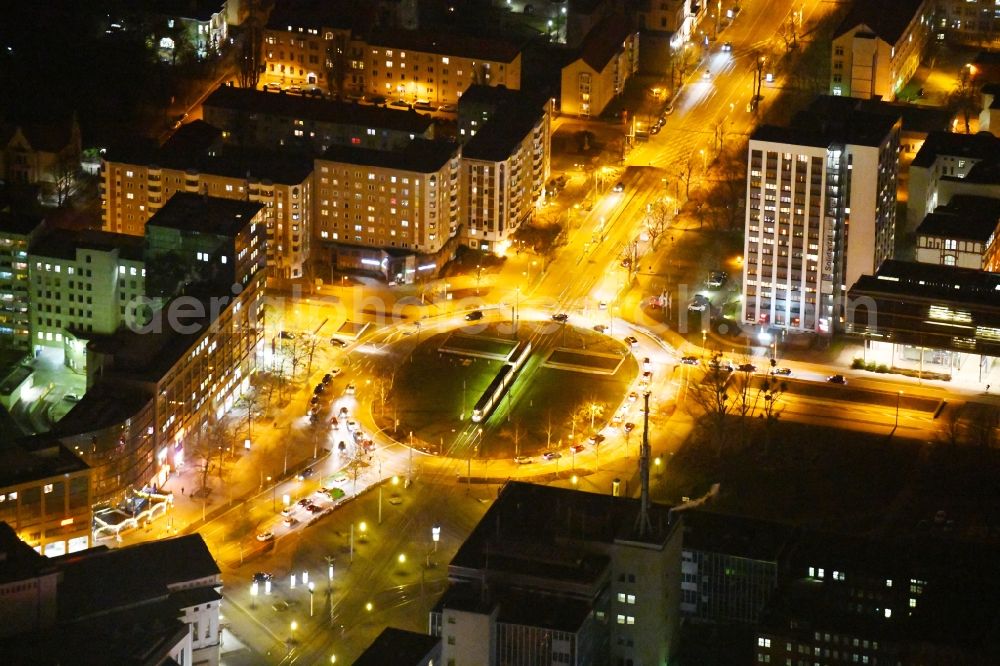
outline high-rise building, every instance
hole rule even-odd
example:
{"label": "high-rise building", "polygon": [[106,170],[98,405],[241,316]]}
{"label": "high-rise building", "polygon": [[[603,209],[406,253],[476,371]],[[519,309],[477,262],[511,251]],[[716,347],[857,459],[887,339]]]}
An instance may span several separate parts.
{"label": "high-rise building", "polygon": [[417,274],[428,275],[446,262],[446,245],[456,235],[459,221],[459,186],[460,150],[457,144],[444,141],[429,141],[416,139],[401,150],[392,152],[333,145],[315,164],[315,240],[330,251],[331,263],[339,268],[369,272],[400,282],[412,282]]}
{"label": "high-rise building", "polygon": [[430,633],[441,638],[443,662],[461,666],[487,666],[518,663],[668,665],[676,645],[679,620],[681,528],[665,506],[653,504],[643,513],[640,500],[510,481],[448,565],[450,585],[430,615]]}
{"label": "high-rise building", "polygon": [[525,92],[473,84],[459,101],[459,133],[464,145],[462,150],[461,195],[462,242],[474,248],[489,252],[500,252],[509,242],[509,238],[531,214],[542,195],[549,175],[551,138],[550,133],[551,101],[546,97],[533,97]]}
{"label": "high-rise building", "polygon": [[43,226],[43,221],[37,217],[7,213],[0,213],[0,346],[25,351],[29,351],[31,344],[31,325],[29,303],[29,264],[28,255],[31,244],[39,236]]}
{"label": "high-rise building", "polygon": [[853,109],[836,118],[803,111],[788,127],[760,126],[750,138],[749,149],[742,321],[748,325],[830,335],[842,324],[842,305],[846,289],[863,274],[872,273],[894,250],[900,118]]}

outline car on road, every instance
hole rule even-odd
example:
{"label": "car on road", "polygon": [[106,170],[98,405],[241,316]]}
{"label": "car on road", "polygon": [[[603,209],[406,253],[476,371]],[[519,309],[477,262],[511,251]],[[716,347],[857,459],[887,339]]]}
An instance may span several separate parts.
{"label": "car on road", "polygon": [[623,428],[626,433],[631,432],[635,429],[635,424],[631,422],[629,422],[624,424]]}
{"label": "car on road", "polygon": [[62,396],[62,400],[73,403],[79,402],[81,398],[78,394],[72,393],[68,393]]}
{"label": "car on road", "polygon": [[345,418],[349,416],[349,411],[347,407],[343,406],[339,409],[338,414],[341,418]]}
{"label": "car on road", "polygon": [[697,356],[690,355],[686,355],[680,359],[680,363],[686,365],[699,365],[699,360]]}
{"label": "car on road", "polygon": [[588,442],[592,445],[596,445],[602,442],[606,439],[605,435],[599,433],[595,433],[588,438]]}
{"label": "car on road", "polygon": [[261,542],[266,542],[274,540],[274,535],[272,532],[269,531],[257,534],[256,539]]}
{"label": "car on road", "polygon": [[346,426],[348,430],[348,431],[353,432],[358,429],[358,422],[352,419],[347,421]]}
{"label": "car on road", "polygon": [[287,517],[291,516],[294,512],[294,507],[289,506],[282,509],[281,514],[283,516]]}
{"label": "car on road", "polygon": [[784,376],[788,376],[792,374],[792,370],[787,367],[779,367],[774,370],[772,374]]}
{"label": "car on road", "polygon": [[830,383],[842,385],[846,385],[847,381],[845,377],[841,374],[836,374],[828,377],[827,380]]}
{"label": "car on road", "polygon": [[299,522],[292,516],[286,516],[282,519],[282,523],[287,527],[292,527]]}
{"label": "car on road", "polygon": [[294,340],[296,336],[292,333],[287,331],[279,331],[279,339],[290,340]]}
{"label": "car on road", "polygon": [[454,113],[457,111],[457,107],[452,104],[445,104],[438,107],[438,111],[448,113]]}
{"label": "car on road", "polygon": [[688,311],[704,312],[710,307],[711,303],[710,299],[708,297],[701,294],[696,294],[688,306]]}
{"label": "car on road", "polygon": [[709,365],[711,369],[715,371],[723,371],[727,373],[734,371],[734,366],[727,360],[722,359],[719,357],[714,357]]}
{"label": "car on road", "polygon": [[548,461],[555,460],[561,458],[561,454],[558,452],[550,451],[543,454],[543,458]]}
{"label": "car on road", "polygon": [[652,367],[652,363],[650,357],[644,357],[642,361],[642,367],[643,371],[651,371]]}
{"label": "car on road", "polygon": [[343,348],[347,346],[347,343],[343,340],[339,338],[334,337],[330,339],[330,344],[334,346]]}
{"label": "car on road", "polygon": [[309,512],[313,514],[321,512],[322,508],[315,504],[311,502],[304,507]]}
{"label": "car on road", "polygon": [[321,383],[316,385],[314,388],[314,395],[318,395],[322,394],[325,390],[326,388],[326,384],[321,382]]}
{"label": "car on road", "polygon": [[391,107],[403,109],[410,109],[412,105],[403,100],[395,100],[387,105]]}
{"label": "car on road", "polygon": [[354,383],[349,383],[351,384],[348,384],[345,391],[346,395],[355,395],[356,391],[356,387]]}
{"label": "car on road", "polygon": [[578,453],[582,452],[585,448],[583,444],[578,444],[571,445],[570,450],[571,452]]}
{"label": "car on road", "polygon": [[616,183],[612,189],[613,192],[618,193],[622,193],[624,190],[624,186],[623,182],[620,181]]}
{"label": "car on road", "polygon": [[467,313],[464,317],[466,321],[477,321],[483,319],[484,315],[483,311],[477,310]]}
{"label": "car on road", "polygon": [[568,321],[568,314],[564,313],[558,313],[552,315],[552,320],[557,322],[564,323]]}
{"label": "car on road", "polygon": [[427,100],[417,100],[412,107],[419,110],[434,111],[435,109],[433,105]]}
{"label": "car on road", "polygon": [[594,328],[592,329],[599,333],[604,333],[608,330],[608,326],[603,324],[598,324],[593,327]]}
{"label": "car on road", "polygon": [[722,46],[722,51],[725,52],[731,52],[732,50],[732,43],[727,41]]}
{"label": "car on road", "polygon": [[755,365],[748,363],[740,364],[737,369],[742,372],[753,373],[757,371],[757,369]]}
{"label": "car on road", "polygon": [[531,457],[527,456],[519,456],[514,457],[514,462],[518,464],[529,464],[533,462]]}
{"label": "car on road", "polygon": [[313,476],[314,472],[313,468],[309,467],[303,470],[296,476],[297,480],[301,481]]}
{"label": "car on road", "polygon": [[273,576],[267,572],[257,572],[253,574],[252,579],[253,582],[262,583],[272,580]]}
{"label": "car on road", "polygon": [[638,346],[638,339],[633,336],[627,336],[624,340],[624,342],[634,349]]}
{"label": "car on road", "polygon": [[629,393],[627,398],[629,402],[634,402],[638,400],[638,393],[634,391],[633,391]]}

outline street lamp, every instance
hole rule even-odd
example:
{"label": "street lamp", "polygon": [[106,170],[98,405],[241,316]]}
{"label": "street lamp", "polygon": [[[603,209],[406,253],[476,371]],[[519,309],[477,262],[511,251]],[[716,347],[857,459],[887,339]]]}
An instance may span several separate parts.
{"label": "street lamp", "polygon": [[660,473],[660,467],[662,463],[662,460],[660,456],[658,456],[654,459],[654,463],[656,470],[657,477]]}
{"label": "street lamp", "polygon": [[903,391],[899,390],[897,394],[897,397],[895,414],[894,431],[898,428],[898,424],[899,410],[900,401]]}
{"label": "street lamp", "polygon": [[291,640],[293,643],[295,640],[295,632],[298,628],[298,622],[294,620],[290,622]]}
{"label": "street lamp", "polygon": [[315,585],[313,582],[309,582],[308,587],[310,603],[310,617],[313,617],[314,611],[314,593]]}
{"label": "street lamp", "polygon": [[431,529],[434,553],[437,551],[438,543],[440,539],[441,531],[441,526],[438,524],[434,524]]}
{"label": "street lamp", "polygon": [[[272,511],[276,513],[276,485],[272,487]],[[273,481],[271,476],[267,476],[266,479],[269,484]]]}
{"label": "street lamp", "polygon": [[702,358],[704,359],[705,355],[707,336],[707,331],[703,329],[702,334],[703,343],[702,348]]}
{"label": "street lamp", "polygon": [[402,565],[403,564],[405,564],[406,560],[406,556],[404,553],[400,553],[397,558],[398,563]]}
{"label": "street lamp", "polygon": [[252,582],[250,591],[251,597],[251,609],[255,609],[256,599],[259,593],[259,585],[257,581]]}

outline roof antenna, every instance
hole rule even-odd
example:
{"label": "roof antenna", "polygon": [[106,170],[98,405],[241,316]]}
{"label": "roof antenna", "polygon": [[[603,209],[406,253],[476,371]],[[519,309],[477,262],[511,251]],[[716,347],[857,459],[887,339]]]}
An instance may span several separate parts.
{"label": "roof antenna", "polygon": [[649,479],[650,449],[648,433],[649,429],[649,404],[650,392],[646,391],[643,396],[644,402],[644,418],[642,442],[640,452],[640,475],[641,487],[640,510],[636,520],[635,529],[641,538],[653,532],[649,515]]}

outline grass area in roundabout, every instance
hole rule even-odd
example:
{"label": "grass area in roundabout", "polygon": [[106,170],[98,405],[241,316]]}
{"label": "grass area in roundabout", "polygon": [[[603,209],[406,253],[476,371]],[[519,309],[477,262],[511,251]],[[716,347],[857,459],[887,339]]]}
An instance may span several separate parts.
{"label": "grass area in roundabout", "polygon": [[[568,446],[573,434],[575,441],[584,441],[591,433],[591,412],[595,429],[600,429],[610,420],[637,374],[638,365],[622,341],[594,331],[547,321],[521,321],[517,329],[516,341],[530,340],[533,351],[511,387],[486,420],[478,424],[471,421],[471,411],[504,363],[496,360],[440,352],[453,335],[515,340],[511,322],[481,324],[431,336],[419,342],[412,354],[399,365],[384,407],[378,401],[373,407],[374,416],[382,428],[404,442],[412,431],[415,446],[458,457],[507,458],[516,455],[534,455],[543,450]],[[625,357],[613,374],[597,374],[544,366],[545,359],[558,347],[599,354],[614,354]],[[595,365],[608,365],[601,359]]]}

